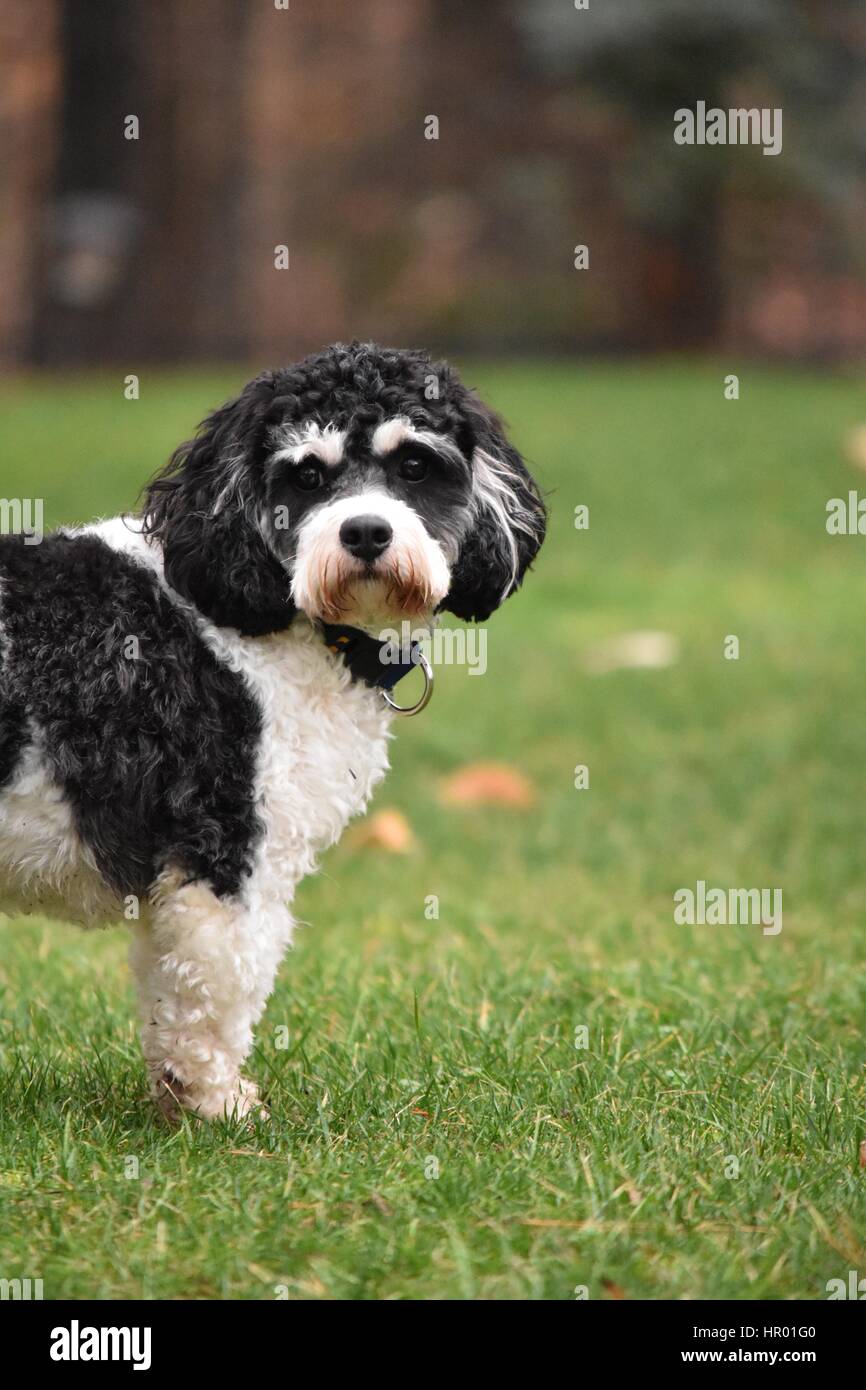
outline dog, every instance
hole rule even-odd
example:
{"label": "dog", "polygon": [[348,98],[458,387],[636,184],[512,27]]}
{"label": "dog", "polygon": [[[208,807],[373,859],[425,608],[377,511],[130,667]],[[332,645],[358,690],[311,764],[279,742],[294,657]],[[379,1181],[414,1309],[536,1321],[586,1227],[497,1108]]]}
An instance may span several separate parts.
{"label": "dog", "polygon": [[131,957],[151,1092],[165,1116],[242,1117],[265,1109],[242,1068],[293,929],[291,902],[296,886],[366,803],[386,771],[395,678],[415,664],[417,652],[386,663],[377,632],[408,617],[430,624],[443,609],[466,621],[484,621],[517,588],[544,539],[547,511],[540,492],[496,417],[450,366],[423,353],[355,342],[331,346],[295,365],[261,374],[207,419],[147,487],[139,513],[56,531],[34,545],[20,535],[0,537],[0,912],[33,912],[88,924],[128,920],[133,930]]}

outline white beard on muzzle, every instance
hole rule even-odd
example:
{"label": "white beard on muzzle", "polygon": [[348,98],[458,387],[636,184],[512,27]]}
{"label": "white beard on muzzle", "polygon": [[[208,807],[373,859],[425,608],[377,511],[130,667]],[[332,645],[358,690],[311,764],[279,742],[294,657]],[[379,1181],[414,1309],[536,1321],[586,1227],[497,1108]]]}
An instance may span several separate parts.
{"label": "white beard on muzzle", "polygon": [[[312,619],[355,626],[376,634],[386,622],[405,617],[428,618],[447,594],[450,586],[450,567],[440,544],[429,535],[417,514],[404,503],[383,493],[371,492],[342,498],[317,510],[301,528],[293,571],[292,596],[297,607]],[[339,534],[343,522],[364,513],[373,513],[389,523],[394,537],[385,551],[371,566],[356,559],[342,545]]]}

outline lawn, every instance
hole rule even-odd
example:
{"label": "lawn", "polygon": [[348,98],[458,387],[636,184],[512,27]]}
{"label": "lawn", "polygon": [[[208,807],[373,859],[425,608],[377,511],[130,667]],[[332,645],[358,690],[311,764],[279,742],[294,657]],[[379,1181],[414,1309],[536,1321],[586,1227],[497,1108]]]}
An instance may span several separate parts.
{"label": "lawn", "polygon": [[[487,675],[441,667],[432,706],[397,729],[392,772],[373,807],[399,809],[413,829],[416,847],[404,856],[342,842],[298,895],[301,929],[260,1028],[250,1070],[268,1091],[272,1118],[255,1129],[192,1122],[171,1133],[153,1121],[138,1051],[123,928],[90,934],[29,919],[0,926],[0,1277],[43,1278],[46,1298],[432,1299],[601,1298],[824,1298],[827,1280],[866,1270],[866,1174],[857,1157],[866,1130],[864,786],[866,681],[862,627],[866,538],[827,536],[825,502],[866,482],[845,459],[842,440],[864,411],[858,379],[730,364],[478,364],[465,372],[502,411],[551,497],[551,536],[523,592],[489,622]],[[43,495],[47,521],[75,520],[133,505],[139,484],[245,373],[142,376],[140,401],[124,401],[122,375],[7,384],[0,400],[3,495]],[[677,925],[672,895],[695,883],[783,890],[783,931],[765,936],[759,926]],[[538,788],[534,810],[445,807],[440,781],[465,763],[493,759],[513,765]],[[641,628],[674,636],[678,659],[662,669],[594,670],[599,643]],[[724,399],[723,377],[739,370],[740,400]],[[574,529],[577,505],[589,506],[589,529]],[[589,788],[574,788],[576,765],[589,767]],[[725,659],[727,636],[739,637],[739,660]],[[439,896],[439,920],[424,915],[429,895]]]}

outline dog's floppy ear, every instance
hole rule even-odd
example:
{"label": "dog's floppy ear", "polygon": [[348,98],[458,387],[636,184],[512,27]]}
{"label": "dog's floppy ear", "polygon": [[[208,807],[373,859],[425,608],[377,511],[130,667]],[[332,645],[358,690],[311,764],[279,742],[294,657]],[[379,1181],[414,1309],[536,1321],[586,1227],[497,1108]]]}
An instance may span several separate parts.
{"label": "dog's floppy ear", "polygon": [[296,611],[290,597],[290,577],[263,540],[260,524],[262,500],[254,469],[259,465],[270,414],[274,406],[274,377],[268,372],[249,383],[238,397],[221,406],[204,421],[195,437],[177,449],[163,472],[147,487],[143,511],[145,531],[160,538],[163,548],[166,581],[217,625],[235,627],[243,634],[258,635],[288,627]]}
{"label": "dog's floppy ear", "polygon": [[516,449],[507,441],[501,421],[474,393],[467,391],[462,403],[459,442],[472,463],[472,519],[453,569],[451,587],[442,606],[464,621],[483,621],[517,588],[543,542],[546,528],[546,509],[537,486]]}

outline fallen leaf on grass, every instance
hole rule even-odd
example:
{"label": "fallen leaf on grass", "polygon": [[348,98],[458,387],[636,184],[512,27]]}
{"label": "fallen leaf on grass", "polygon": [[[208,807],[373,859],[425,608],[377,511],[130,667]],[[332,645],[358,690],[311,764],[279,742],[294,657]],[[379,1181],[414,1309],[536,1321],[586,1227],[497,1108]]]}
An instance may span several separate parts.
{"label": "fallen leaf on grass", "polygon": [[624,1290],[619,1285],[608,1279],[602,1278],[601,1282],[603,1287],[606,1291],[612,1300],[624,1300],[627,1296]]}
{"label": "fallen leaf on grass", "polygon": [[659,669],[673,665],[678,659],[678,643],[671,633],[647,630],[624,633],[599,642],[584,653],[584,667],[590,674],[599,675],[622,669]]}
{"label": "fallen leaf on grass", "polygon": [[352,829],[348,838],[352,847],[378,849],[391,854],[409,854],[415,846],[415,838],[407,819],[400,811],[393,809],[383,809]]}
{"label": "fallen leaf on grass", "polygon": [[526,809],[534,805],[536,798],[535,790],[528,778],[520,771],[505,764],[480,762],[464,766],[444,781],[440,787],[440,801],[447,806],[470,807],[489,804],[509,806],[518,809]]}
{"label": "fallen leaf on grass", "polygon": [[844,442],[844,450],[849,462],[862,470],[866,471],[866,424],[862,424],[853,428],[846,434]]}

